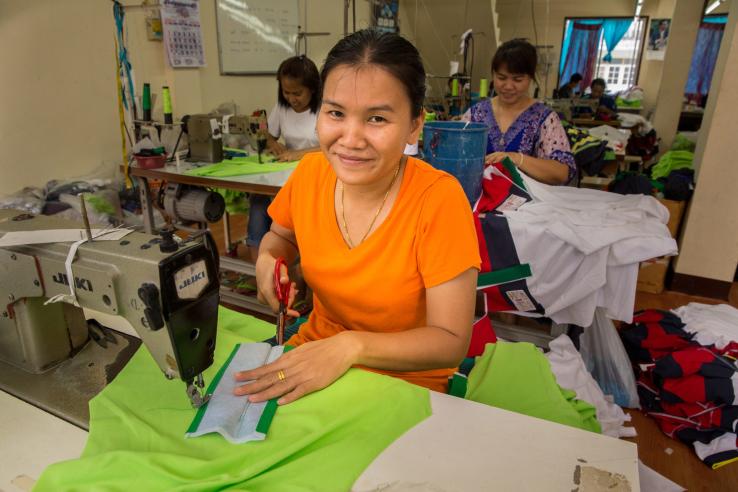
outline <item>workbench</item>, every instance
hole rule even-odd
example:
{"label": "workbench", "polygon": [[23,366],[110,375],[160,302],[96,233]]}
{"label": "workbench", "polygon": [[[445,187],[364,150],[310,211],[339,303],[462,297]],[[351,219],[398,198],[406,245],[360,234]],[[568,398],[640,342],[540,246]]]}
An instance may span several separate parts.
{"label": "workbench", "polygon": [[[632,492],[640,490],[639,484],[637,446],[633,443],[585,431],[435,392],[430,392],[432,415],[408,431],[382,452],[357,480],[352,489],[356,491],[393,490],[427,490],[458,491],[481,490],[563,490],[575,490],[575,470],[589,467],[605,473],[621,474],[628,481]],[[3,438],[0,442],[0,456],[5,457],[0,472],[0,489],[9,492],[28,491],[45,467],[59,461],[78,458],[85,445],[87,434],[84,430],[0,391],[0,406],[4,417],[0,422]]]}
{"label": "workbench", "polygon": [[[145,232],[154,234],[153,203],[150,188],[150,181],[155,180],[211,188],[226,189],[241,192],[275,196],[286,182],[293,170],[278,171],[260,174],[250,174],[226,177],[193,176],[185,173],[189,170],[211,164],[180,161],[178,165],[172,162],[161,168],[145,169],[132,165],[128,168],[128,174],[136,183],[140,196]],[[254,298],[238,294],[227,288],[221,286],[221,300],[233,305],[241,307],[267,315],[274,316],[273,312]],[[255,269],[252,263],[227,256],[220,256],[220,269],[255,276]],[[225,251],[230,251],[232,245],[231,241],[229,215],[227,211],[223,217]]]}

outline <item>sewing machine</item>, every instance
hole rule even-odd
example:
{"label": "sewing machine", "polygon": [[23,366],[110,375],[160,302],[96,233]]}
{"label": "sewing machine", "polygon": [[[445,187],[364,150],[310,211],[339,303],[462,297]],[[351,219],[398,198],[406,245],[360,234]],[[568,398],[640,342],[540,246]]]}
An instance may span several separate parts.
{"label": "sewing machine", "polygon": [[223,160],[223,143],[222,134],[241,134],[247,136],[250,147],[261,155],[266,146],[266,135],[267,129],[266,110],[257,110],[251,115],[227,115],[222,117],[214,114],[196,114],[183,117],[185,128],[189,138],[190,161],[197,162],[219,162]]}
{"label": "sewing machine", "polygon": [[[213,241],[205,231],[180,243],[174,240],[171,231],[164,231],[161,237],[133,232],[118,240],[89,240],[79,246],[71,267],[73,275],[68,275],[66,264],[71,242],[32,244],[0,248],[0,299],[6,300],[0,308],[0,387],[14,394],[9,374],[14,374],[19,385],[28,384],[22,373],[40,377],[81,352],[89,340],[88,327],[82,308],[91,309],[106,315],[123,318],[131,325],[149,351],[166,378],[185,381],[187,394],[194,407],[204,404],[202,372],[212,364],[216,337],[219,290],[217,252]],[[43,216],[33,216],[12,210],[0,210],[0,233],[62,229],[81,229],[80,223]],[[69,302],[46,303],[56,295],[66,295]],[[71,382],[76,381],[76,372],[64,376]],[[74,295],[70,295],[70,282],[74,287]]]}

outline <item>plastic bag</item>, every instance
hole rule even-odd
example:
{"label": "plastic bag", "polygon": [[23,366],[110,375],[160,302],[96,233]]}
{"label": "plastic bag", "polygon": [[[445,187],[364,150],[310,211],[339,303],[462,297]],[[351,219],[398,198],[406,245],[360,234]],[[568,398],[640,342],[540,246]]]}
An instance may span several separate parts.
{"label": "plastic bag", "polygon": [[16,193],[0,197],[0,209],[14,209],[30,213],[30,214],[37,215],[41,213],[44,203],[44,192],[39,188],[27,187]]}
{"label": "plastic bag", "polygon": [[605,395],[613,395],[615,403],[622,407],[633,408],[640,408],[635,379],[630,360],[613,323],[606,315],[604,309],[597,307],[593,323],[590,327],[586,328],[580,338],[580,352],[587,368],[599,385]]}

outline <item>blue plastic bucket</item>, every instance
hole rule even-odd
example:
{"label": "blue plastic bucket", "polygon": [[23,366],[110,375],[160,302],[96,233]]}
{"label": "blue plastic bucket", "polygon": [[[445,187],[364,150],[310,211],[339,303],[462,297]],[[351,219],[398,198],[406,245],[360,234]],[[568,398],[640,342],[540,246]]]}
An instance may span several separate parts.
{"label": "blue plastic bucket", "polygon": [[447,172],[455,177],[460,183],[472,207],[482,193],[482,177],[487,145],[488,127],[481,123],[471,123],[455,121],[431,121],[425,123],[423,131],[424,139],[424,160],[436,168]]}

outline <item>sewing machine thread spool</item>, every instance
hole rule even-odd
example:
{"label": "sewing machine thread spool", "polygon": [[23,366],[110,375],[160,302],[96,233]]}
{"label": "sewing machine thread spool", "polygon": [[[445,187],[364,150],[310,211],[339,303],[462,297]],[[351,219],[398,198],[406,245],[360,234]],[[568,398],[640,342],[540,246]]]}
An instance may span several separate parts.
{"label": "sewing machine thread spool", "polygon": [[451,96],[454,97],[459,96],[459,81],[456,77],[452,81],[451,92]]}
{"label": "sewing machine thread spool", "polygon": [[485,78],[481,78],[480,81],[479,98],[484,98],[488,97],[489,91],[489,80]]}
{"label": "sewing machine thread spool", "polygon": [[150,83],[144,83],[142,100],[143,114],[143,120],[147,121],[151,121],[151,100]]}
{"label": "sewing machine thread spool", "polygon": [[162,86],[162,98],[163,104],[164,124],[173,124],[173,117],[171,97],[170,91],[168,86]]}

